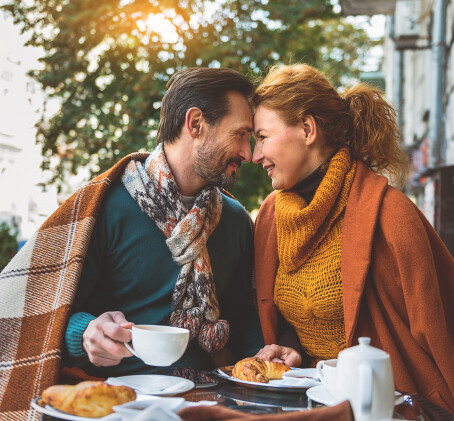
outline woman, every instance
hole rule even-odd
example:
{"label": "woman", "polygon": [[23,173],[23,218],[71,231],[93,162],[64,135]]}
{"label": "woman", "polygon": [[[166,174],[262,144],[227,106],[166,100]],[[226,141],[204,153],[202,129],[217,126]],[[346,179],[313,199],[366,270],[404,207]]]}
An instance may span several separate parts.
{"label": "woman", "polygon": [[256,220],[255,257],[258,303],[262,327],[267,346],[258,353],[258,357],[283,361],[289,365],[315,365],[319,359],[335,358],[342,349],[356,345],[359,336],[369,336],[373,345],[388,352],[392,360],[396,389],[409,393],[417,393],[454,412],[454,305],[454,260],[425,217],[404,194],[387,182],[403,187],[408,173],[408,159],[401,147],[394,111],[377,89],[363,84],[346,89],[342,98],[322,74],[308,65],[274,67],[256,90],[253,100],[255,108],[254,127],[256,139],[253,161],[262,165],[270,177],[275,190],[264,202]]}

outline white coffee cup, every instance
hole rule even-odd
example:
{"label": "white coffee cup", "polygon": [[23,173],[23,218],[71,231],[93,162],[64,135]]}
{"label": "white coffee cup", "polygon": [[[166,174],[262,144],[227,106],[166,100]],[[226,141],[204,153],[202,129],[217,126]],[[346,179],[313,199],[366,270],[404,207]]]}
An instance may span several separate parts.
{"label": "white coffee cup", "polygon": [[331,359],[327,360],[322,360],[318,362],[316,367],[318,376],[320,380],[332,397],[336,397],[336,377],[337,359]]}
{"label": "white coffee cup", "polygon": [[131,330],[132,336],[132,345],[125,343],[126,348],[134,355],[144,361],[146,365],[159,366],[168,366],[177,361],[185,352],[189,339],[189,330],[182,328],[169,326],[153,325],[134,325]]}

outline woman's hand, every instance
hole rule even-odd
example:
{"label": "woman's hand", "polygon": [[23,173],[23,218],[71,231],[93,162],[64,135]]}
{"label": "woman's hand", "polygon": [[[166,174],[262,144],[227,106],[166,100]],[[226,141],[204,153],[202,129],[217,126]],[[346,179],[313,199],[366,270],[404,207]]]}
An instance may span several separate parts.
{"label": "woman's hand", "polygon": [[267,345],[258,352],[256,356],[266,361],[270,361],[283,363],[290,367],[299,367],[302,362],[302,358],[300,354],[295,350],[293,348],[281,346],[274,344],[270,345]]}
{"label": "woman's hand", "polygon": [[134,324],[127,321],[122,313],[118,311],[104,313],[89,323],[83,335],[83,349],[87,352],[90,362],[96,366],[100,366],[104,367],[118,365],[124,357],[128,357],[132,355],[126,348],[123,343],[131,341],[131,334],[129,330]]}

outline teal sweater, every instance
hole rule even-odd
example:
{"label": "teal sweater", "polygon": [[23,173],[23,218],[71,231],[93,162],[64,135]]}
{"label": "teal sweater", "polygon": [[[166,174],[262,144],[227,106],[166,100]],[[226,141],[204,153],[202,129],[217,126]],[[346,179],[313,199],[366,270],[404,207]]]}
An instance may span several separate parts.
{"label": "teal sweater", "polygon": [[[165,236],[159,229],[139,208],[120,181],[116,181],[108,191],[100,210],[89,245],[65,338],[66,349],[63,364],[82,367],[89,374],[102,377],[117,376],[135,373],[151,373],[157,368],[146,365],[136,357],[124,358],[119,365],[110,367],[96,367],[90,363],[82,345],[82,336],[89,322],[106,311],[122,311],[127,320],[136,324],[167,324],[172,311],[171,297],[180,268],[173,260],[165,241]],[[222,318],[230,321],[231,331],[228,347],[234,354],[235,359],[253,355],[263,344],[258,316],[253,303],[251,287],[251,274],[253,262],[253,235],[249,216],[238,202],[223,194],[223,207],[220,222],[207,242]],[[213,369],[213,359],[194,341],[190,342],[184,356],[171,367],[192,367],[198,369]]]}

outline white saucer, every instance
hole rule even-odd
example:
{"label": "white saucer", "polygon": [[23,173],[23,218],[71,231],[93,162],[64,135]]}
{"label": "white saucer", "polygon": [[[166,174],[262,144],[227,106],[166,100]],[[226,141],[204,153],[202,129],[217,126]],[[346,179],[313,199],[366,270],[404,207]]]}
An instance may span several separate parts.
{"label": "white saucer", "polygon": [[333,406],[341,402],[341,401],[335,399],[328,391],[325,386],[321,385],[309,388],[306,392],[307,397],[311,399],[311,401],[317,402],[327,406]]}
{"label": "white saucer", "polygon": [[108,378],[105,383],[113,385],[121,385],[130,387],[136,390],[136,392],[144,395],[165,396],[170,396],[186,392],[194,388],[194,383],[190,380],[179,377],[162,375],[156,375],[150,374],[148,375],[133,375]]}

